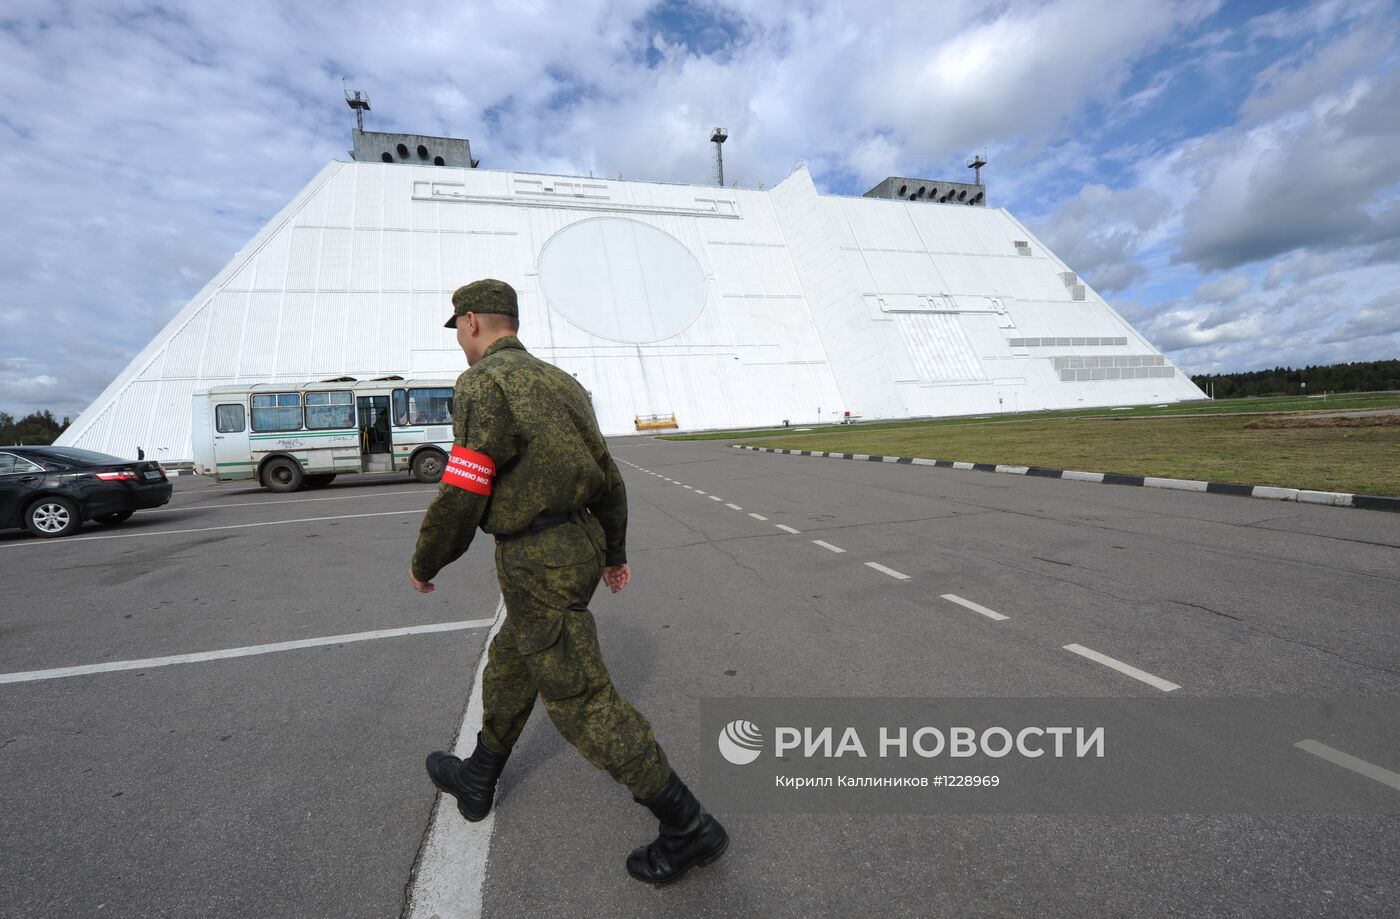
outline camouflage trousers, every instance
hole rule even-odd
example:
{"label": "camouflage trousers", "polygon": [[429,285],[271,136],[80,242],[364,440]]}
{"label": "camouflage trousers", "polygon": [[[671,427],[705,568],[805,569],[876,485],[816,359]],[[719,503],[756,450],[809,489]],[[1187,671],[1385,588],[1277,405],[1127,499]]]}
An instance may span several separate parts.
{"label": "camouflage trousers", "polygon": [[498,543],[496,550],[497,569],[507,617],[490,645],[482,685],[483,718],[482,737],[488,749],[509,753],[524,727],[538,695],[558,731],[589,762],[608,773],[637,797],[648,797],[660,790],[671,770],[647,720],[616,691],[602,657],[595,622],[587,606],[600,581],[604,562],[604,539],[601,526],[591,517],[567,523]]}

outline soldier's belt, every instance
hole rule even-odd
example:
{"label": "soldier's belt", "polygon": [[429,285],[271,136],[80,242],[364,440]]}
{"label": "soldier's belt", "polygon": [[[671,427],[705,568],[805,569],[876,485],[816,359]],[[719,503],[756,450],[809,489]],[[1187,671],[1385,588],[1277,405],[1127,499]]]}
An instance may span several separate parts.
{"label": "soldier's belt", "polygon": [[584,511],[572,511],[570,512],[541,514],[534,518],[525,529],[510,534],[495,534],[496,543],[500,543],[519,538],[526,535],[558,525],[570,522],[582,522],[586,516]]}

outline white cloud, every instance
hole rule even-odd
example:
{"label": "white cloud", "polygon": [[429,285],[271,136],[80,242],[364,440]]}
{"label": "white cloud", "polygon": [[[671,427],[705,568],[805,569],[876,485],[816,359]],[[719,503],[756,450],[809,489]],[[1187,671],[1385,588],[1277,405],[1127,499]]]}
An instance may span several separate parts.
{"label": "white cloud", "polygon": [[[1400,210],[1379,196],[1400,180],[1400,79],[1381,45],[1395,30],[1388,5],[1324,4],[1258,17],[1240,32],[1219,26],[1212,2],[1007,0],[991,7],[974,3],[856,5],[829,0],[709,2],[670,7],[639,0],[513,3],[194,4],[155,6],[133,0],[10,3],[0,30],[0,80],[7,97],[0,130],[0,358],[30,358],[27,369],[0,372],[0,409],[77,411],[101,389],[174,313],[327,159],[345,156],[352,118],[340,101],[341,78],[371,94],[370,127],[469,137],[484,166],[705,182],[712,168],[708,128],[726,126],[726,177],[750,185],[782,179],[797,158],[808,159],[818,179],[858,192],[891,172],[962,176],[965,155],[985,145],[993,158],[991,202],[1013,204],[1049,244],[1102,292],[1122,291],[1188,357],[1258,363],[1292,340],[1237,338],[1257,311],[1316,309],[1326,295],[1348,301],[1324,307],[1331,331],[1372,327],[1347,311],[1376,297],[1400,252]],[[1148,127],[1183,69],[1137,72],[1153,54],[1178,42],[1222,67],[1266,40],[1292,43],[1262,66],[1242,122],[1183,137],[1140,136],[1105,153],[1095,150],[1104,125],[1136,116]],[[1227,311],[1180,313],[1179,299],[1207,274],[1257,263],[1264,300],[1242,292]],[[1128,168],[1117,188],[1094,171],[1102,162]],[[1180,281],[1175,293],[1143,293],[1137,288]],[[1327,295],[1309,284],[1343,283]],[[1269,315],[1265,330],[1293,323]]]}
{"label": "white cloud", "polygon": [[1251,289],[1252,281],[1247,275],[1238,272],[1223,275],[1204,281],[1195,289],[1195,300],[1200,301],[1227,304],[1236,300]]}

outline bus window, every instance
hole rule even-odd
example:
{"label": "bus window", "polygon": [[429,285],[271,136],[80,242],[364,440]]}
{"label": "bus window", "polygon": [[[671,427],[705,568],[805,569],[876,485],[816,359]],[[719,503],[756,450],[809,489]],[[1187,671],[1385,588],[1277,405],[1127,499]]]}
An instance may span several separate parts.
{"label": "bus window", "polygon": [[257,431],[296,431],[302,428],[302,415],[300,393],[261,393],[252,395],[252,430]]}
{"label": "bus window", "polygon": [[218,433],[239,433],[245,431],[245,413],[243,404],[221,404],[216,406],[216,429]]}
{"label": "bus window", "polygon": [[435,425],[452,423],[451,402],[454,391],[450,388],[416,388],[408,390],[409,414],[409,423]]}
{"label": "bus window", "polygon": [[392,394],[394,419],[396,425],[407,425],[409,421],[408,399],[406,390],[402,389],[395,389]]}
{"label": "bus window", "polygon": [[355,426],[354,400],[351,391],[309,392],[305,393],[305,422],[308,430],[321,430],[351,428]]}

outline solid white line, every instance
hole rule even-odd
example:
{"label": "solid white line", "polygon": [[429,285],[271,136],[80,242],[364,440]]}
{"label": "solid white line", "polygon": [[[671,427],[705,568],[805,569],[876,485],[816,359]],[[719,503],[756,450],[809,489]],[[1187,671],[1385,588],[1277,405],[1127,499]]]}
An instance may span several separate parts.
{"label": "solid white line", "polygon": [[786,525],[782,524],[776,524],[775,526],[780,529],[792,534],[800,534],[801,531]]}
{"label": "solid white line", "polygon": [[738,510],[742,510],[742,507],[732,503],[726,503],[726,506],[732,509]]}
{"label": "solid white line", "polygon": [[822,540],[811,540],[814,544],[835,553],[846,553],[844,549],[829,543]]}
{"label": "solid white line", "polygon": [[481,628],[492,624],[495,620],[483,619],[432,624],[339,635],[153,658],[106,662],[97,664],[42,670],[0,674],[0,684],[38,681],[101,673],[152,668],[187,663],[193,663],[264,654],[315,647],[413,635]]}
{"label": "solid white line", "polygon": [[1400,791],[1400,774],[1360,759],[1314,740],[1310,739],[1296,742],[1295,746],[1335,764]]}
{"label": "solid white line", "polygon": [[751,512],[747,515],[757,520],[765,521],[769,518],[756,513]]}
{"label": "solid white line", "polygon": [[0,549],[11,549],[39,545],[65,545],[78,542],[130,538],[144,538],[280,525],[409,514],[418,514],[425,513],[426,509],[413,509],[396,511],[306,518],[184,529],[92,536],[84,536],[55,539],[37,539],[0,545]]}
{"label": "solid white line", "polygon": [[[483,820],[472,824],[461,818],[452,798],[439,794],[436,808],[410,885],[407,915],[410,919],[479,919],[482,913],[482,895],[495,815],[494,807]],[[496,618],[481,651],[465,714],[452,752],[462,758],[468,757],[475,747],[476,735],[482,720],[482,684],[488,649],[505,620],[504,599],[497,606]]]}
{"label": "solid white line", "polygon": [[412,491],[394,492],[384,492],[332,497],[296,499],[274,499],[257,502],[240,502],[236,503],[165,507],[139,511],[142,516],[152,514],[203,509],[218,509],[238,507],[276,507],[284,504],[314,502],[353,500],[376,497],[391,497],[403,495],[436,494],[436,489],[417,489]]}
{"label": "solid white line", "polygon": [[965,607],[971,610],[994,620],[1000,621],[1008,619],[1010,617],[953,594],[943,594],[942,598]]}
{"label": "solid white line", "polygon": [[908,580],[912,577],[903,573],[887,567],[875,562],[865,562],[866,566],[900,580]]}
{"label": "solid white line", "polygon": [[714,495],[709,495],[710,500],[717,501],[724,501],[721,497]]}
{"label": "solid white line", "polygon": [[1063,645],[1065,649],[1118,671],[1167,692],[1181,688],[1179,685],[1158,677],[1125,663],[1078,644]]}

